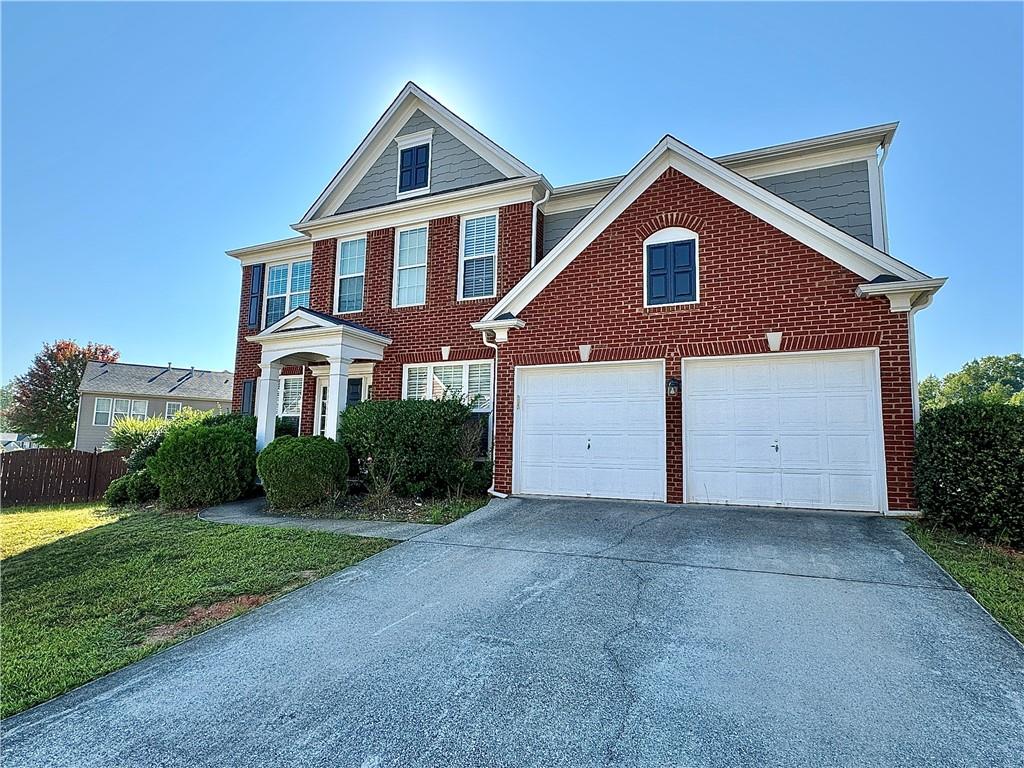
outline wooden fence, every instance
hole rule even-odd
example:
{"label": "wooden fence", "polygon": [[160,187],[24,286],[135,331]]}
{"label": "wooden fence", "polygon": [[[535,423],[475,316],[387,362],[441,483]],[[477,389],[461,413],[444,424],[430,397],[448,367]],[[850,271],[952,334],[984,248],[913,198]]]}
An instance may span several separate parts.
{"label": "wooden fence", "polygon": [[128,451],[87,452],[69,449],[31,449],[0,454],[0,504],[4,507],[25,504],[86,502],[101,498],[111,481],[125,474],[125,461]]}

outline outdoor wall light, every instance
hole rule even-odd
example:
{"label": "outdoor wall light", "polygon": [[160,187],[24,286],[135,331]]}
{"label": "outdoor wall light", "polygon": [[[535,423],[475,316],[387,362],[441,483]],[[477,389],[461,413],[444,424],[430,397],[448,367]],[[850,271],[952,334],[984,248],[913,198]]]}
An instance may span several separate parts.
{"label": "outdoor wall light", "polygon": [[667,395],[670,397],[675,397],[680,393],[680,389],[681,385],[679,380],[675,378],[670,378],[667,382]]}

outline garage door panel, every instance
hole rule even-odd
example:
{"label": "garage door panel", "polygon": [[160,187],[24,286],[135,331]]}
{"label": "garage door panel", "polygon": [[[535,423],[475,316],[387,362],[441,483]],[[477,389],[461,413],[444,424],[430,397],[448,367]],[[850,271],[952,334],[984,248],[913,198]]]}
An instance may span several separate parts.
{"label": "garage door panel", "polygon": [[743,397],[735,400],[733,409],[735,428],[740,429],[755,429],[773,427],[778,424],[778,404],[773,398]]}
{"label": "garage door panel", "polygon": [[[517,370],[516,462],[516,491],[522,493],[662,500],[665,496],[665,438],[664,377],[661,363],[607,364],[542,368],[521,368]],[[543,467],[537,467],[537,456],[543,457]]]}
{"label": "garage door panel", "polygon": [[[877,374],[873,355],[868,352],[833,352],[770,356],[762,359],[700,360],[687,361],[684,368],[684,492],[687,500],[786,506],[879,510],[883,507],[884,484]],[[778,440],[778,453],[771,445]]]}

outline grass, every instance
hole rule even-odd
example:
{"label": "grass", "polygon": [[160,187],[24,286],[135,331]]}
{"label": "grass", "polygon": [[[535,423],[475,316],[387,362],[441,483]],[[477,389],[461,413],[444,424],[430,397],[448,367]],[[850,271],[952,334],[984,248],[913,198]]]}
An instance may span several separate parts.
{"label": "grass", "polygon": [[0,530],[3,536],[3,595],[0,716],[6,717],[126,665],[285,592],[357,562],[390,546],[390,542],[317,532],[211,524],[150,508],[110,515],[99,505],[10,509],[0,515]]}
{"label": "grass", "polygon": [[423,500],[399,497],[395,497],[375,503],[368,494],[350,494],[330,504],[301,509],[274,509],[272,513],[294,516],[316,518],[425,523],[443,525],[453,522],[486,505],[490,501],[488,497],[469,496],[461,498],[433,499]]}
{"label": "grass", "polygon": [[918,545],[934,559],[989,611],[1004,627],[1024,643],[1024,553],[993,545],[976,538],[940,528],[931,527],[915,522],[906,528],[908,533]]}

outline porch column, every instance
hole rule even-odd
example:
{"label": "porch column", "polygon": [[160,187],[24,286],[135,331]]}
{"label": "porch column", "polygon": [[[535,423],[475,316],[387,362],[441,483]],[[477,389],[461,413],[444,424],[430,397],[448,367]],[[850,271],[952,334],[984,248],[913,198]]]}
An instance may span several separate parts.
{"label": "porch column", "polygon": [[325,436],[337,440],[339,436],[339,416],[347,404],[347,380],[351,359],[340,357],[332,357],[328,359],[330,366],[326,413]]}
{"label": "porch column", "polygon": [[264,363],[262,367],[261,375],[258,381],[256,400],[256,411],[257,423],[256,444],[257,450],[261,450],[274,439],[278,405],[278,390],[281,365],[277,363]]}

